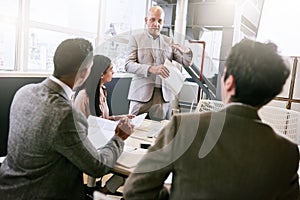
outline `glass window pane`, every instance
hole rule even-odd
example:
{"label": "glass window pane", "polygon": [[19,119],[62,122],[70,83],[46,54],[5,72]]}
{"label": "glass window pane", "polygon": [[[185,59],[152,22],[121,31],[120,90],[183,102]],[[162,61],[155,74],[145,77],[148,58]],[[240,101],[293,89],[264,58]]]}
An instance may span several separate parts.
{"label": "glass window pane", "polygon": [[0,3],[0,15],[10,16],[13,17],[17,17],[18,15],[18,9],[19,5],[18,4],[19,0],[1,0]]}
{"label": "glass window pane", "polygon": [[[53,59],[54,53],[58,45],[64,40],[68,38],[70,38],[79,37],[79,36],[62,33],[58,32],[50,31],[39,29],[32,29],[34,28],[30,29],[29,39],[28,66],[28,71],[45,71],[52,72],[54,68],[53,61]],[[92,38],[84,38],[87,39],[94,44],[94,39]]]}
{"label": "glass window pane", "polygon": [[146,5],[146,1],[136,0],[110,0],[106,2],[106,10],[104,18],[104,23],[105,35],[109,35],[107,36],[123,33],[131,30],[142,29],[144,26],[144,20],[143,20],[146,15],[145,11]]}
{"label": "glass window pane", "polygon": [[11,70],[15,69],[14,68],[15,55],[16,37],[16,30],[15,26],[10,24],[0,23],[0,69]]}
{"label": "glass window pane", "polygon": [[[291,56],[300,54],[300,50],[298,45],[300,42],[299,34],[300,32],[300,27],[298,21],[294,20],[300,18],[300,11],[299,13],[300,1],[298,0],[291,0],[283,2],[284,1],[265,0],[263,11],[258,31],[257,40],[263,42],[268,41],[272,41],[276,44],[283,55]],[[278,10],[280,13],[284,13],[284,15],[278,15]],[[288,31],[289,35],[287,37],[286,33]]]}
{"label": "glass window pane", "polygon": [[300,112],[300,103],[292,103],[291,105],[291,109],[296,111]]}
{"label": "glass window pane", "polygon": [[82,30],[93,33],[97,33],[97,22],[98,16],[99,0],[91,0],[87,1],[83,0],[63,0],[65,1],[57,0],[30,0],[30,20],[32,20],[44,23],[61,26],[74,29]]}

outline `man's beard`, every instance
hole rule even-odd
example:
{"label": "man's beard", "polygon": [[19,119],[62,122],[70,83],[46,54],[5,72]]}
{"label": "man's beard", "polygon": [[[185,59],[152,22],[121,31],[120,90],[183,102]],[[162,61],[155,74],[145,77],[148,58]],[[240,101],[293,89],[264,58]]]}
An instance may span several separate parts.
{"label": "man's beard", "polygon": [[158,28],[148,28],[148,32],[152,35],[157,36],[160,34],[160,29]]}

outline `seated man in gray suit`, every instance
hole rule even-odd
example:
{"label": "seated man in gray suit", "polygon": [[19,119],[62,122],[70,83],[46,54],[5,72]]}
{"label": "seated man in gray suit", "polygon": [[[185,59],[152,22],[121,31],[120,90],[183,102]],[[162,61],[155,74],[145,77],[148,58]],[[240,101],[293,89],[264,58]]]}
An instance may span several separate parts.
{"label": "seated man in gray suit", "polygon": [[10,125],[8,143],[8,153],[6,158],[0,168],[0,198],[5,200],[28,199],[65,199],[80,200],[84,199],[83,172],[94,177],[100,177],[106,174],[115,164],[117,159],[123,151],[124,141],[132,132],[132,127],[129,123],[128,119],[122,119],[115,130],[115,134],[107,144],[100,149],[96,150],[87,137],[88,125],[85,116],[78,111],[73,109],[71,100],[72,90],[82,84],[90,73],[93,57],[92,53],[93,48],[90,42],[84,39],[77,38],[64,40],[56,50],[54,57],[54,74],[39,84],[30,84],[23,87],[16,93],[11,106],[10,115]]}
{"label": "seated man in gray suit", "polygon": [[175,200],[190,199],[250,199],[272,199],[293,200],[299,198],[299,187],[297,170],[299,165],[299,151],[297,145],[285,138],[275,133],[270,126],[262,122],[258,115],[257,111],[279,94],[290,72],[282,58],[277,52],[277,46],[272,43],[262,43],[244,39],[233,47],[227,59],[221,81],[223,101],[226,105],[224,109],[218,112],[212,112],[175,115],[170,122],[161,132],[154,146],[150,148],[135,170],[125,182],[124,193],[125,200],[158,199],[160,190],[163,188],[165,180],[172,172],[173,176],[169,199]]}
{"label": "seated man in gray suit", "polygon": [[149,113],[148,117],[151,119],[158,120],[169,119],[171,107],[175,96],[172,92],[161,79],[161,77],[165,78],[168,77],[170,72],[164,64],[165,60],[167,59],[171,61],[174,60],[183,65],[190,66],[192,59],[192,53],[191,49],[182,46],[174,43],[173,39],[160,33],[163,27],[165,15],[163,9],[159,6],[153,6],[149,11],[147,17],[145,17],[146,29],[143,33],[136,34],[129,38],[129,52],[125,68],[127,72],[134,73],[135,75],[132,79],[128,95],[128,99],[130,100],[130,104],[129,113],[136,115],[143,113]]}

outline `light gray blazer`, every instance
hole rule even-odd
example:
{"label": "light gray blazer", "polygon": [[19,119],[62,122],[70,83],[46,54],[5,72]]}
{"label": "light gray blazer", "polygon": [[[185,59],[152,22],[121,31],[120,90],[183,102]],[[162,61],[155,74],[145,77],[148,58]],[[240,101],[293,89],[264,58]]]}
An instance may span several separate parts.
{"label": "light gray blazer", "polygon": [[10,125],[8,143],[8,153],[6,159],[0,169],[0,195],[1,199],[29,199],[27,200],[36,199],[84,199],[83,172],[94,177],[100,177],[107,173],[116,162],[123,149],[124,143],[119,137],[115,136],[100,150],[96,150],[87,137],[88,125],[85,116],[73,109],[71,104],[62,88],[50,79],[46,79],[43,83],[26,85],[17,92],[12,102],[10,114]]}
{"label": "light gray blazer", "polygon": [[232,105],[221,111],[214,113],[202,113],[175,115],[167,126],[163,129],[154,146],[149,149],[146,155],[126,181],[124,188],[125,200],[157,199],[160,190],[163,186],[165,180],[171,172],[173,173],[170,200],[194,199],[217,200],[267,200],[275,199],[290,200],[299,199],[299,185],[297,172],[299,164],[299,151],[297,145],[275,133],[271,127],[261,122],[255,109],[241,105]]}
{"label": "light gray blazer", "polygon": [[[129,50],[129,54],[127,58],[125,68],[127,72],[136,74],[132,79],[128,95],[128,99],[141,102],[148,102],[152,96],[155,84],[155,75],[148,73],[149,66],[164,64],[166,57],[171,61],[174,60],[181,64],[186,66],[190,66],[192,58],[192,51],[186,54],[182,54],[178,51],[174,51],[171,47],[171,44],[173,44],[173,39],[161,34],[159,38],[160,42],[161,49],[158,49],[160,57],[155,59],[155,55],[153,51],[152,44],[153,39],[145,32],[131,36],[128,44]],[[170,89],[168,89],[162,82],[162,91],[164,100],[167,102],[173,99],[173,95]]]}

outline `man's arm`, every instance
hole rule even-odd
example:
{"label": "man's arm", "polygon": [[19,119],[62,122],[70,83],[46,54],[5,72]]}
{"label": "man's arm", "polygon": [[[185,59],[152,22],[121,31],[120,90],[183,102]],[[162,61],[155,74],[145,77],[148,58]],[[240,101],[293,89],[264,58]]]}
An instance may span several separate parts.
{"label": "man's arm", "polygon": [[152,172],[138,173],[132,173],[127,179],[125,183],[124,190],[124,199],[127,200],[139,200],[144,199],[151,200],[149,199],[157,200],[161,191],[164,187],[164,183],[168,176],[169,172],[168,168],[165,169]]}
{"label": "man's arm", "polygon": [[164,187],[164,183],[168,176],[173,170],[173,166],[174,158],[173,160],[174,144],[175,144],[173,140],[176,132],[176,125],[175,120],[173,120],[164,128],[163,128],[158,137],[154,146],[150,148],[147,153],[140,162],[133,172],[127,179],[124,186],[124,198],[127,200],[154,199],[158,199],[160,192]]}
{"label": "man's arm", "polygon": [[116,133],[107,144],[100,149],[96,150],[90,141],[87,136],[88,126],[87,122],[84,116],[74,111],[67,114],[65,118],[61,121],[58,132],[59,132],[55,138],[54,142],[54,146],[57,151],[64,156],[85,173],[94,177],[100,177],[106,174],[115,165],[117,160],[123,151],[124,143],[123,139],[127,139],[122,132],[123,131],[116,130]]}
{"label": "man's arm", "polygon": [[193,54],[190,48],[182,46],[183,45],[176,44],[172,44],[173,54],[174,52],[174,57],[173,59],[179,63],[187,67],[191,65]]}

